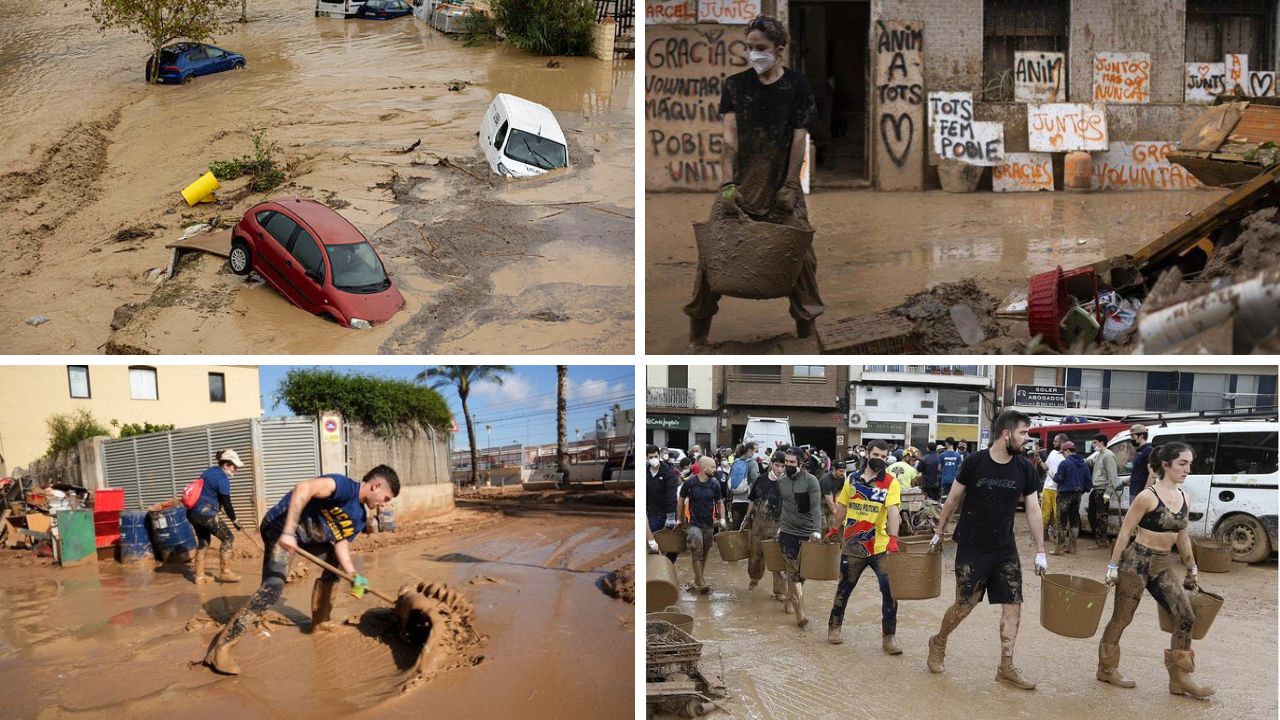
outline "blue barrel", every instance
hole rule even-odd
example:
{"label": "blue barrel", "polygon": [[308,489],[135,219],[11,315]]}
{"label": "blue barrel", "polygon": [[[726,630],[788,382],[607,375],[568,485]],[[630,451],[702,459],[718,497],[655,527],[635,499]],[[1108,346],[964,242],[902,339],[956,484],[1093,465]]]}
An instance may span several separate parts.
{"label": "blue barrel", "polygon": [[146,511],[123,511],[120,515],[120,553],[122,562],[134,562],[146,559],[152,556],[153,552],[146,525],[147,515]]}
{"label": "blue barrel", "polygon": [[378,518],[379,532],[394,532],[396,529],[395,525],[394,512],[391,508],[385,506],[379,509]]}
{"label": "blue barrel", "polygon": [[154,534],[155,544],[161,553],[182,551],[193,552],[197,549],[198,543],[192,526],[186,516],[186,508],[180,505],[163,510],[150,513],[152,529]]}

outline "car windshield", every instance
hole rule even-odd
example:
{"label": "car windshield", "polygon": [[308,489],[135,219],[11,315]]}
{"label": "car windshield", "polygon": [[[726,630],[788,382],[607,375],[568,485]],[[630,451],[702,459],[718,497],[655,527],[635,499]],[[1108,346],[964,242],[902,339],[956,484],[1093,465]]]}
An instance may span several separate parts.
{"label": "car windshield", "polygon": [[387,289],[391,284],[377,255],[368,243],[357,243],[326,246],[332,272],[334,286],[341,290],[356,293],[376,293]]}
{"label": "car windshield", "polygon": [[549,170],[567,166],[566,148],[563,144],[514,128],[505,149],[505,154],[515,160],[545,170]]}

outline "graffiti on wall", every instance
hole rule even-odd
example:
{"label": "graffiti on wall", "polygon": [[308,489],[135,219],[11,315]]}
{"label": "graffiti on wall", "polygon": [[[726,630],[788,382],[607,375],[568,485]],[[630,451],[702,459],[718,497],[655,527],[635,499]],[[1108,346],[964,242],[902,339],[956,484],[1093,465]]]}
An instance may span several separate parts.
{"label": "graffiti on wall", "polygon": [[698,22],[714,22],[724,24],[746,24],[762,12],[760,0],[697,0],[697,16]]}
{"label": "graffiti on wall", "polygon": [[1002,162],[992,169],[993,192],[1016,192],[1051,191],[1055,190],[1052,157],[1050,153],[1031,153],[1006,153]]}
{"label": "graffiti on wall", "polygon": [[918,190],[923,188],[924,99],[923,80],[924,41],[922,24],[916,21],[878,20],[874,29],[875,69],[874,81],[875,121],[872,128],[876,138],[877,188],[888,190]]}
{"label": "graffiti on wall", "polygon": [[1186,63],[1185,68],[1185,91],[1184,98],[1186,103],[1210,103],[1225,90],[1226,67],[1224,63]]}
{"label": "graffiti on wall", "polygon": [[646,0],[645,7],[645,24],[691,24],[696,22],[697,8],[695,0]]}
{"label": "graffiti on wall", "polygon": [[1182,190],[1199,188],[1203,185],[1185,168],[1168,160],[1168,156],[1177,149],[1176,143],[1164,141],[1141,141],[1137,142],[1112,142],[1108,151],[1092,154],[1092,169],[1091,188],[1095,190]]}
{"label": "graffiti on wall", "polygon": [[1268,71],[1250,71],[1248,74],[1248,81],[1245,94],[1250,97],[1267,97],[1277,95],[1276,82],[1276,73]]}
{"label": "graffiti on wall", "polygon": [[1016,102],[1036,103],[1055,102],[1064,99],[1063,80],[1065,61],[1063,53],[1049,52],[1033,52],[1015,51],[1014,96]]}
{"label": "graffiti on wall", "polygon": [[1029,149],[1035,152],[1059,152],[1079,150],[1106,150],[1108,141],[1105,105],[1101,104],[1092,105],[1080,103],[1050,103],[1038,105],[1029,105],[1027,109]]}
{"label": "graffiti on wall", "polygon": [[928,97],[929,125],[933,151],[943,158],[978,165],[998,165],[1004,154],[1003,124],[996,122],[975,121],[973,95],[967,92],[929,92]]}
{"label": "graffiti on wall", "polygon": [[1225,71],[1224,84],[1224,92],[1228,94],[1234,93],[1236,87],[1242,87],[1242,93],[1248,81],[1248,55],[1239,53],[1229,53],[1224,56],[1224,67]]}
{"label": "graffiti on wall", "polygon": [[1093,101],[1123,104],[1144,104],[1150,101],[1150,87],[1151,65],[1150,54],[1141,52],[1124,53],[1100,52],[1095,54],[1093,73]]}

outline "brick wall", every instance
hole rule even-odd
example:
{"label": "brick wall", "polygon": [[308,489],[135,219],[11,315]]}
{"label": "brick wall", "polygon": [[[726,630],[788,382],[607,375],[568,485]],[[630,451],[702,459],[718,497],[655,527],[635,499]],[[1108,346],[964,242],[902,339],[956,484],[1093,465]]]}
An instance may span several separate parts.
{"label": "brick wall", "polygon": [[[836,397],[846,391],[848,380],[848,366],[826,366],[826,376],[822,382],[810,382],[812,378],[795,378],[794,366],[782,365],[781,369],[780,382],[759,382],[743,381],[743,375],[760,373],[751,366],[724,366],[720,368],[723,377],[724,406],[767,406],[815,409],[836,407]],[[823,416],[832,414],[824,411]],[[755,416],[761,413],[751,412]]]}

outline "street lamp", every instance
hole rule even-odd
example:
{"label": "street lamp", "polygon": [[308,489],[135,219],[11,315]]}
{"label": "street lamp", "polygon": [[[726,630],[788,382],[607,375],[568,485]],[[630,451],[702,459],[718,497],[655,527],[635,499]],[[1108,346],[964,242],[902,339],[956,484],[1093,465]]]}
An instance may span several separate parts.
{"label": "street lamp", "polygon": [[492,464],[492,455],[491,432],[492,427],[490,424],[486,424],[485,428],[486,430],[486,447],[487,453],[490,457],[490,464]]}

